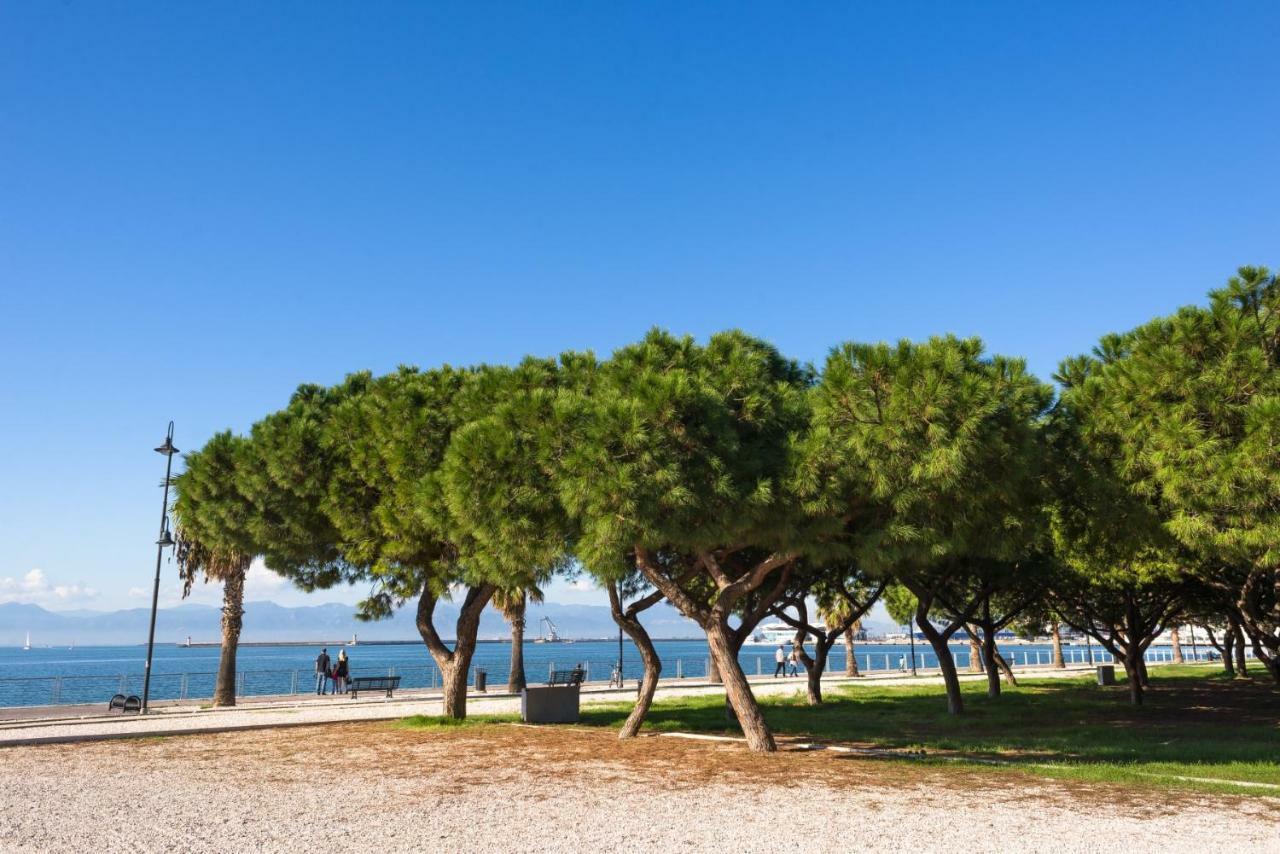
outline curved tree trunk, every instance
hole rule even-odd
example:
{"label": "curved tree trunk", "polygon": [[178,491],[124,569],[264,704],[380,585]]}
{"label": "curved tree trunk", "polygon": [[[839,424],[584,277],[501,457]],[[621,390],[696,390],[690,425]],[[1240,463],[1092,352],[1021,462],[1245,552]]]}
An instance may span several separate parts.
{"label": "curved tree trunk", "polygon": [[949,713],[955,715],[963,714],[964,706],[958,675],[953,658],[946,639],[928,620],[928,605],[921,600],[917,607],[916,622],[929,641],[939,661],[939,666],[946,688]]}
{"label": "curved tree trunk", "polygon": [[1180,640],[1179,626],[1173,626],[1170,633],[1171,637],[1172,651],[1172,662],[1176,664],[1183,664],[1185,660]]}
{"label": "curved tree trunk", "polygon": [[512,644],[511,649],[508,688],[508,693],[521,693],[527,685],[523,654],[523,644],[525,629],[526,602],[522,596],[513,606],[509,615]]}
{"label": "curved tree trunk", "polygon": [[1052,648],[1052,667],[1059,669],[1065,669],[1066,666],[1063,651],[1060,624],[1059,620],[1053,620],[1051,626]]}
{"label": "curved tree trunk", "polygon": [[638,689],[637,698],[634,706],[624,723],[619,734],[619,738],[629,738],[637,735],[651,707],[658,683],[662,668],[660,659],[647,631],[641,626],[636,634],[631,635],[640,654],[643,664],[643,673]]}
{"label": "curved tree trunk", "polygon": [[713,619],[705,630],[712,656],[719,666],[728,702],[742,730],[749,748],[759,752],[773,752],[777,750],[776,743],[737,659],[736,652],[729,636],[731,631],[717,619]]}
{"label": "curved tree trunk", "polygon": [[444,690],[443,703],[443,715],[462,720],[466,717],[467,687],[470,665],[474,652],[481,614],[496,590],[495,585],[485,584],[468,588],[456,624],[456,639],[454,647],[451,651],[440,638],[433,621],[437,597],[430,592],[429,585],[425,585],[419,601],[416,625],[430,653],[441,671]]}
{"label": "curved tree trunk", "polygon": [[221,627],[222,631],[222,640],[220,660],[214,691],[213,705],[217,707],[232,706],[236,705],[236,684],[237,668],[236,663],[239,637],[242,629],[245,571],[241,571],[224,580],[224,592]]}
{"label": "curved tree trunk", "polygon": [[651,707],[662,669],[660,658],[650,636],[636,615],[636,610],[648,607],[661,599],[656,594],[636,603],[629,610],[623,611],[620,595],[616,584],[608,584],[607,589],[610,601],[611,614],[615,622],[625,632],[635,645],[642,659],[643,673],[638,689],[637,698],[632,710],[623,724],[619,734],[620,740],[637,736]]}
{"label": "curved tree trunk", "polygon": [[799,647],[799,660],[805,668],[806,674],[807,703],[812,706],[821,705],[823,701],[821,690],[821,676],[825,671],[831,647],[834,641],[827,641],[818,636],[815,640],[815,655],[811,658],[804,650],[803,645]]}
{"label": "curved tree trunk", "polygon": [[999,652],[997,647],[994,652],[994,657],[997,665],[1006,683],[1014,688],[1018,686],[1017,680],[1008,661]]}
{"label": "curved tree trunk", "polygon": [[854,642],[854,633],[852,627],[847,627],[844,632],[844,636],[846,648],[845,676],[860,677],[860,673],[858,667]]}

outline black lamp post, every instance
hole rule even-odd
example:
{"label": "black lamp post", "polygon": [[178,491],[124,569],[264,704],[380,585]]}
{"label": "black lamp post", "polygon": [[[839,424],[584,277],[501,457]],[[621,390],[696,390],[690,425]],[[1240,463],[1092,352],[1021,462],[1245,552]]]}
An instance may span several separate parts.
{"label": "black lamp post", "polygon": [[175,545],[169,529],[168,520],[168,495],[171,478],[172,457],[179,451],[173,444],[174,423],[170,420],[164,443],[160,447],[154,448],[156,452],[166,456],[166,473],[163,483],[163,494],[160,536],[157,542],[157,554],[148,644],[141,709],[142,714],[148,713],[149,688],[153,653],[162,557],[164,548]]}
{"label": "black lamp post", "polygon": [[909,622],[906,626],[907,627],[910,646],[911,666],[911,673],[913,677],[917,675],[915,654],[914,641],[914,626]]}

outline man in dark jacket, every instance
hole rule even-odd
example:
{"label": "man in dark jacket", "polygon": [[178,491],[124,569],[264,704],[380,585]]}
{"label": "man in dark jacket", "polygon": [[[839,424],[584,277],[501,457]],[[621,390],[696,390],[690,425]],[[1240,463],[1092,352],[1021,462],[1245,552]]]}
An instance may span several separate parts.
{"label": "man in dark jacket", "polygon": [[330,672],[330,660],[326,648],[322,650],[315,663],[316,679],[316,694],[319,695],[326,693],[327,682]]}

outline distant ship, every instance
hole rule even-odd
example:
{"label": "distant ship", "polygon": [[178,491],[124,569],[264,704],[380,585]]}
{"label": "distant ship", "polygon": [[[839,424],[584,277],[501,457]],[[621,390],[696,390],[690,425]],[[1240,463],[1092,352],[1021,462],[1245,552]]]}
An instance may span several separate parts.
{"label": "distant ship", "polygon": [[30,634],[29,631],[26,634],[26,639],[23,648],[24,651],[30,651],[32,647],[31,646]]}
{"label": "distant ship", "polygon": [[[559,636],[556,625],[550,618],[544,616],[539,621],[539,636],[533,643],[556,643],[569,642],[564,640]],[[546,635],[542,634],[545,626]]]}

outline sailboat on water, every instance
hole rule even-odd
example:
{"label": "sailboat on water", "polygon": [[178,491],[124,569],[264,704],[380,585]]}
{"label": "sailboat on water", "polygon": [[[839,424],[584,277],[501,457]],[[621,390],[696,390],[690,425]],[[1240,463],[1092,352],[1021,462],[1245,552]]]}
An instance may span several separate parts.
{"label": "sailboat on water", "polygon": [[24,651],[28,651],[32,648],[31,646],[30,633],[29,630],[26,634],[26,639],[23,648]]}

